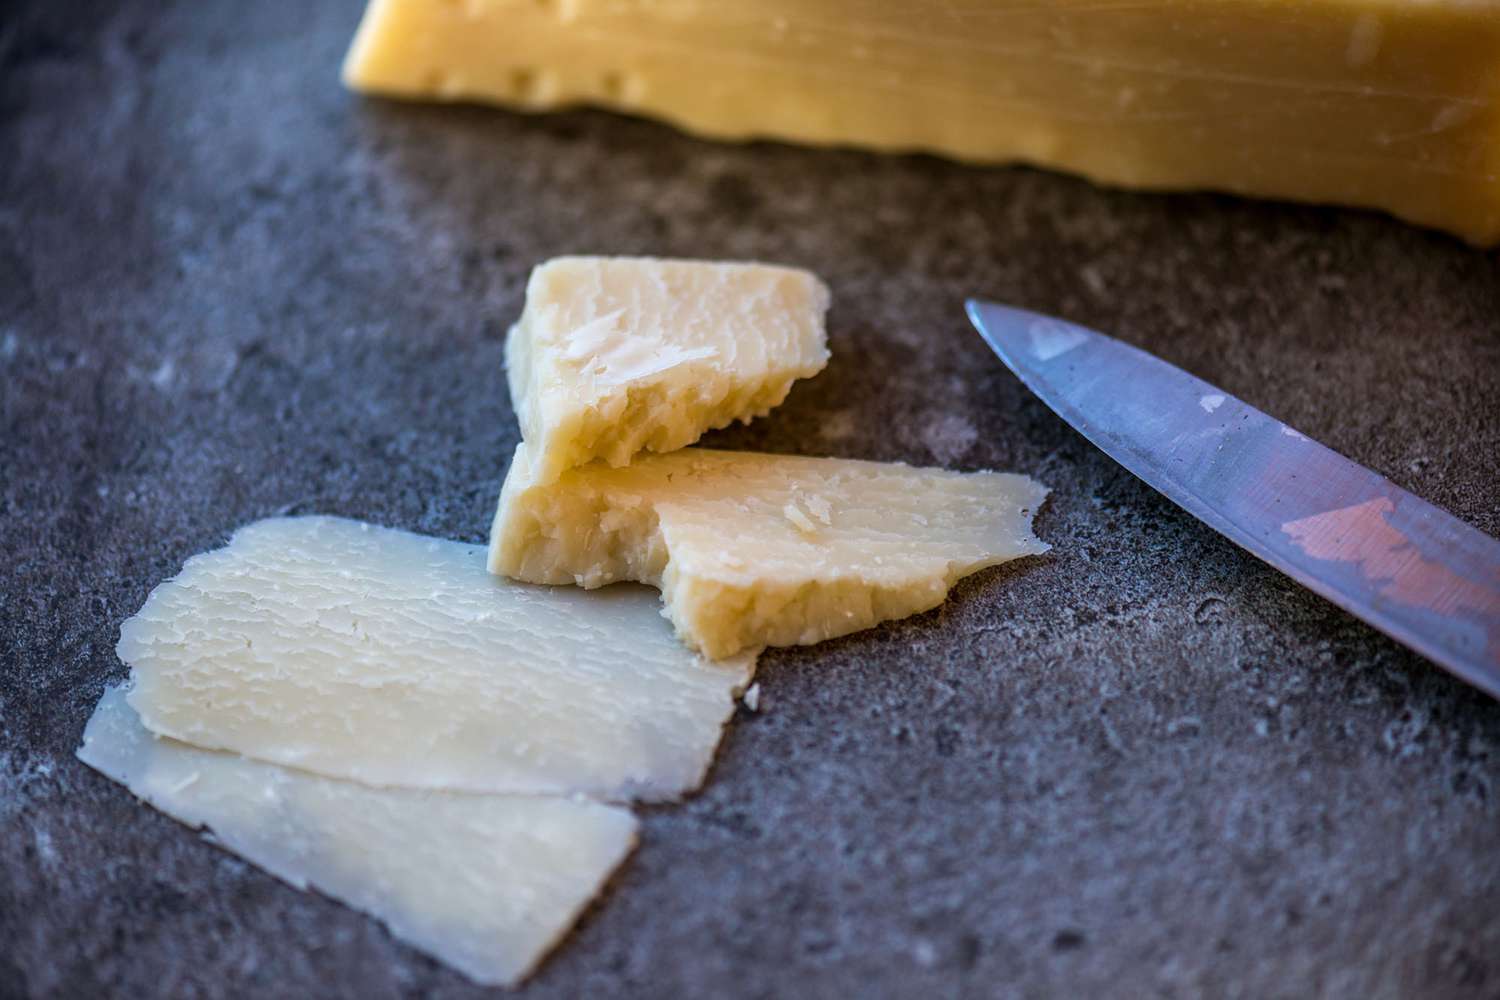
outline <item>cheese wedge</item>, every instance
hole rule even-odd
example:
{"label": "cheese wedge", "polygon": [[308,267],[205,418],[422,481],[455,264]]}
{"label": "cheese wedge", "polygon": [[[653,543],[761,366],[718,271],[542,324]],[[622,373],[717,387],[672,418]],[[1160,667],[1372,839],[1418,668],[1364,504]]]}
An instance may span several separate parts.
{"label": "cheese wedge", "polygon": [[598,463],[568,471],[553,484],[538,484],[524,443],[513,457],[492,528],[488,567],[492,572],[531,582],[598,587],[624,579],[660,586],[667,613],[685,642],[717,658],[768,645],[811,644],[939,605],[956,579],[988,566],[1048,549],[1031,534],[1032,517],[1048,491],[1025,476],[987,472],[961,473],[874,462],[690,449],[642,459],[620,470]]}
{"label": "cheese wedge", "polygon": [[1250,195],[1373,207],[1486,244],[1500,240],[1500,5],[1494,0],[1170,0],[1150,3],[1044,0],[956,4],[942,0],[772,0],[756,3],[630,0],[371,0],[344,66],[344,79],[354,89],[406,97],[490,101],[529,110],[592,104],[660,117],[696,133],[730,140],[763,136],[813,143],[932,151],[974,161],[1022,161],[1069,170],[1104,183],[1146,188],[1213,189]]}
{"label": "cheese wedge", "polygon": [[370,788],[152,737],[116,688],[106,691],[87,727],[78,758],[167,814],[191,826],[211,828],[214,842],[298,889],[315,889],[381,920],[396,937],[453,966],[480,983],[512,985],[525,976],[571,926],[584,906],[635,845],[637,822],[628,810],[577,798],[480,795]]}
{"label": "cheese wedge", "polygon": [[191,558],[178,576],[156,588],[140,612],[123,624],[117,653],[134,669],[130,702],[148,728],[163,736],[372,785],[509,793],[584,793],[607,799],[672,799],[700,786],[735,701],[754,671],[752,655],[712,664],[681,647],[660,615],[655,593],[638,587],[585,594],[573,588],[541,588],[499,581],[486,572],[484,549],[325,516],[266,520],[236,531],[228,547]]}
{"label": "cheese wedge", "polygon": [[819,373],[829,358],[823,320],[829,304],[829,290],[810,272],[766,265],[634,258],[568,257],[538,265],[529,281],[523,315],[507,339],[506,354],[511,398],[539,476],[550,482],[563,470],[600,458],[618,467],[643,450],[667,452],[695,442],[707,430],[764,415],[784,400],[794,380]]}

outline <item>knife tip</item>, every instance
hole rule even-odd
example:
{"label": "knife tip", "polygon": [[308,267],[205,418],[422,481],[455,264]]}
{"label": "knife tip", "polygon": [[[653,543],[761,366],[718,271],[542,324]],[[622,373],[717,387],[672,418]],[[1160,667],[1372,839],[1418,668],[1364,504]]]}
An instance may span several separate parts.
{"label": "knife tip", "polygon": [[991,348],[1008,365],[1013,366],[1008,355],[1007,338],[1004,334],[1008,324],[1015,324],[1021,317],[1029,315],[1020,310],[991,301],[977,298],[968,298],[965,302],[965,310],[972,325]]}

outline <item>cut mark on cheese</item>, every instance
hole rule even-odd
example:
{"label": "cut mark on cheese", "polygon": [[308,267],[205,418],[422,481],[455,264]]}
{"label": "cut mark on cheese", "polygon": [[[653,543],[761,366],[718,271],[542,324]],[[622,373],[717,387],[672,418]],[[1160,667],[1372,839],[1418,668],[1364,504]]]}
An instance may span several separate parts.
{"label": "cut mark on cheese", "polygon": [[598,459],[621,466],[643,451],[669,452],[695,441],[706,431],[762,416],[784,399],[795,380],[815,375],[828,361],[824,320],[830,299],[826,287],[807,271],[764,265],[633,258],[571,257],[546,262],[532,271],[523,314],[506,341],[506,361],[512,401],[541,476],[549,481],[563,470]]}
{"label": "cut mark on cheese", "polygon": [[165,813],[189,825],[211,829],[215,843],[298,889],[315,889],[379,919],[397,937],[485,984],[512,985],[527,975],[576,920],[578,914],[635,845],[637,822],[628,810],[577,798],[488,795],[372,788],[154,737],[144,728],[119,688],[105,693],[88,724],[78,758]]}
{"label": "cut mark on cheese", "polygon": [[490,571],[526,581],[596,587],[627,579],[660,586],[668,615],[685,641],[713,657],[766,646],[813,643],[935,607],[959,577],[1013,558],[1048,550],[1031,532],[1031,521],[1048,491],[1025,476],[985,472],[968,474],[874,462],[691,449],[641,459],[615,470],[600,462],[567,471],[553,483],[540,483],[532,468],[529,445],[521,445],[512,461],[491,530]]}
{"label": "cut mark on cheese", "polygon": [[753,675],[753,655],[712,663],[682,647],[660,615],[655,593],[629,586],[588,594],[573,588],[542,588],[498,580],[486,572],[484,548],[324,516],[264,520],[237,531],[228,547],[191,558],[177,577],[156,588],[140,612],[122,625],[118,653],[133,669],[131,704],[152,731],[181,740],[373,785],[509,793],[584,793],[611,800],[675,798],[701,785],[735,700]]}

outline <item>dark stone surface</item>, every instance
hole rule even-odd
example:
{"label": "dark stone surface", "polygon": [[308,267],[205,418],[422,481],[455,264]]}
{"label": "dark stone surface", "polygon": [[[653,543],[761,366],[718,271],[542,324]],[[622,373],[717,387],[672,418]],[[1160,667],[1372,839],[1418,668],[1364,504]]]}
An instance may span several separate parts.
{"label": "dark stone surface", "polygon": [[765,711],[736,721],[707,790],[684,806],[648,810],[642,846],[526,996],[1478,996],[1500,993],[1500,708],[1241,553],[1101,457],[1016,384],[967,328],[959,301],[979,292],[1118,332],[1224,386],[1494,534],[1500,521],[1500,258],[1372,215],[1193,196],[1126,195],[1023,169],[969,169],[928,158],[702,144],[652,124],[588,112],[548,117],[359,100],[339,88],[334,70],[357,17],[357,0],[148,3],[7,4],[0,13],[0,547],[0,996],[462,997],[480,991],[344,907],[279,884],[134,801],[71,756],[102,684],[124,676],[111,645],[151,587],[244,522],[280,512],[326,512],[480,541],[516,434],[501,374],[501,341],[532,263],[561,252],[634,252],[783,261],[816,268],[834,288],[833,364],[769,419],[713,438],[718,445],[1023,470],[1056,488],[1038,526],[1054,554],[969,580],[942,610],[823,646],[764,657]]}

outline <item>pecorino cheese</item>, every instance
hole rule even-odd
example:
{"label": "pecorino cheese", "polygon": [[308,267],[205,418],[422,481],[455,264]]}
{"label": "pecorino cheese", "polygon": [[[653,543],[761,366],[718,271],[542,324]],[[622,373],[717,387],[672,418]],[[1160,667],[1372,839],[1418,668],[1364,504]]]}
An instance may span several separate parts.
{"label": "pecorino cheese", "polygon": [[1143,188],[1211,189],[1257,196],[1373,207],[1486,244],[1500,239],[1500,3],[1495,0],[1166,0],[1149,3],[1050,0],[956,3],[941,0],[768,0],[758,3],[631,0],[371,0],[344,66],[344,79],[356,89],[405,97],[489,101],[535,111],[588,103],[663,118],[695,133],[727,139],[765,137],[896,150],[927,150],[975,161],[1022,161],[1071,171],[1104,183]]}
{"label": "pecorino cheese", "polygon": [[794,380],[817,374],[829,360],[823,321],[830,302],[827,287],[808,271],[767,265],[639,258],[571,257],[550,260],[531,272],[523,314],[505,344],[511,397],[539,477],[549,482],[565,469],[599,459],[620,467],[641,451],[667,452],[692,443],[708,430],[765,415],[785,398]]}
{"label": "pecorino cheese", "polygon": [[121,690],[107,690],[86,728],[79,758],[167,814],[192,826],[210,828],[214,842],[299,889],[313,888],[383,921],[393,935],[453,966],[480,983],[510,985],[523,978],[570,927],[581,910],[635,845],[637,822],[628,810],[577,798],[489,795],[372,788],[154,737],[141,724]]}
{"label": "pecorino cheese", "polygon": [[263,520],[237,531],[227,547],[191,558],[178,576],[154,589],[142,610],[122,625],[118,651],[135,679],[129,701],[150,731],[187,742],[371,785],[503,793],[581,793],[612,800],[675,798],[701,785],[737,696],[751,680],[754,656],[710,663],[677,643],[651,590],[625,587],[595,594],[503,582],[486,573],[484,549],[328,516]]}
{"label": "pecorino cheese", "polygon": [[564,473],[555,483],[539,484],[531,469],[529,446],[522,444],[511,462],[492,529],[489,558],[490,571],[530,582],[597,587],[627,579],[660,586],[668,615],[685,641],[709,656],[721,657],[769,645],[811,644],[939,605],[956,579],[982,568],[1048,549],[1031,534],[1032,517],[1048,491],[1025,476],[989,472],[963,473],[876,462],[689,449],[643,458],[623,469],[596,463]]}

